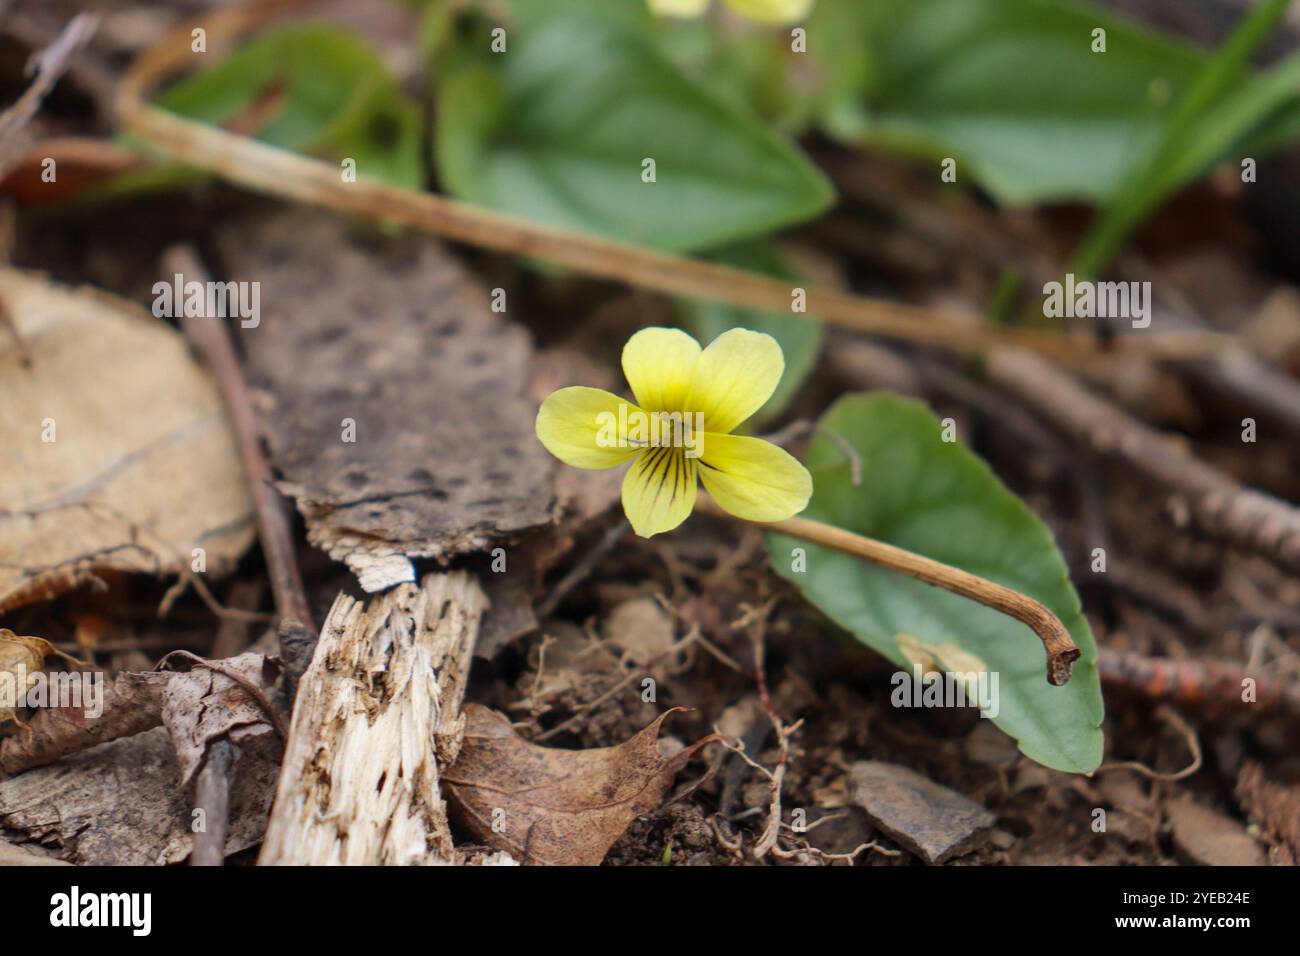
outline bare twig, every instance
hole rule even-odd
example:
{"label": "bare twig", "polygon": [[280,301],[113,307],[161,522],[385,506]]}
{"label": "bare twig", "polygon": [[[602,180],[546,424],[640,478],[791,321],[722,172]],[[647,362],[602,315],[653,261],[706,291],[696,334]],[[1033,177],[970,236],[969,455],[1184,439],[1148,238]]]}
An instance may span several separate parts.
{"label": "bare twig", "polygon": [[[305,627],[314,630],[297,562],[287,504],[275,487],[271,467],[261,446],[256,418],[245,380],[226,327],[218,317],[199,317],[183,315],[181,321],[187,337],[196,345],[215,377],[235,432],[257,510],[259,531],[271,583],[276,608],[282,619],[301,622]],[[207,272],[192,249],[175,246],[165,254],[164,272],[191,276],[198,282],[208,281]]]}
{"label": "bare twig", "polygon": [[[1072,664],[1082,655],[1065,627],[1053,612],[1040,602],[1026,595],[970,573],[883,542],[810,519],[795,517],[778,522],[762,523],[761,527],[851,555],[978,602],[1016,619],[1030,627],[1042,642],[1047,653],[1047,680],[1054,685],[1062,685],[1069,681]],[[702,492],[697,500],[697,508],[702,512],[736,521],[745,521],[726,512]]]}
{"label": "bare twig", "polygon": [[209,746],[204,765],[196,780],[196,805],[204,810],[204,826],[194,833],[190,864],[196,866],[220,866],[224,864],[226,836],[228,828],[230,785],[229,779],[236,757],[234,745],[228,740],[216,740]]}
{"label": "bare twig", "polygon": [[[1225,708],[1258,708],[1261,712],[1278,711],[1300,716],[1300,687],[1279,679],[1262,679],[1250,669],[1230,662],[1213,660],[1156,658],[1102,648],[1099,652],[1097,667],[1102,681],[1109,686],[1152,700],[1166,701],[1190,707]],[[1244,703],[1242,695],[1248,679],[1254,681],[1254,699]]]}
{"label": "bare twig", "polygon": [[1288,571],[1300,574],[1300,510],[1281,500],[1246,487],[1218,469],[1199,459],[1177,440],[1134,419],[1117,406],[1077,383],[1074,379],[1033,354],[1021,350],[999,349],[988,354],[984,368],[990,380],[1018,397],[1075,440],[1086,444],[1102,455],[1120,459],[1151,480],[1175,493],[1170,507],[1176,523],[1188,524],[1235,547],[1262,555]]}
{"label": "bare twig", "polygon": [[696,643],[700,635],[698,627],[691,630],[687,635],[662,652],[647,660],[641,668],[630,672],[596,698],[578,708],[572,716],[534,738],[534,743],[540,743],[568,729],[577,723],[583,716],[607,701],[661,661],[667,660]]}
{"label": "bare twig", "polygon": [[536,613],[537,620],[544,620],[552,615],[564,599],[575,587],[589,576],[598,564],[614,547],[630,527],[625,519],[619,519],[559,582],[538,607]]}
{"label": "bare twig", "polygon": [[1156,712],[1156,716],[1173,727],[1183,736],[1192,758],[1191,763],[1183,769],[1174,773],[1164,773],[1156,771],[1138,761],[1130,761],[1107,763],[1098,768],[1096,774],[1116,770],[1127,770],[1136,772],[1152,780],[1164,782],[1176,782],[1194,775],[1202,766],[1202,752],[1199,740],[1193,728],[1179,715],[1169,707],[1161,707]]}
{"label": "bare twig", "polygon": [[69,59],[88,42],[98,26],[98,16],[82,13],[73,18],[54,42],[32,58],[28,65],[28,73],[32,78],[32,83],[13,105],[0,114],[0,166],[2,166],[8,139],[34,116],[44,99],[67,68]]}

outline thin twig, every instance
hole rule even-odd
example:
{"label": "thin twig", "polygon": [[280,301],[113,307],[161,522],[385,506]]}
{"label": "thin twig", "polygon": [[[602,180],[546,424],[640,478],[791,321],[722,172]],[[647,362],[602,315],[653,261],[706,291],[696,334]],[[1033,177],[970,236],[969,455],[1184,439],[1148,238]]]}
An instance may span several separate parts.
{"label": "thin twig", "polygon": [[1300,510],[1284,501],[1244,486],[1224,472],[1196,457],[1182,442],[1135,419],[1118,406],[1086,388],[1065,373],[1029,352],[1000,348],[988,354],[982,368],[990,380],[1017,397],[1060,430],[1104,456],[1117,459],[1173,493],[1170,505],[1175,523],[1188,524],[1231,545],[1267,557],[1283,569],[1300,573]]}
{"label": "thin twig", "polygon": [[647,660],[642,668],[632,671],[596,698],[578,708],[572,716],[534,738],[534,743],[540,743],[570,728],[585,715],[610,699],[661,661],[669,659],[694,644],[699,639],[699,629],[695,628],[684,637],[662,652]]}
{"label": "thin twig", "polygon": [[[1220,660],[1159,658],[1100,648],[1096,667],[1104,685],[1155,701],[1166,701],[1189,707],[1256,709],[1261,712],[1281,712],[1300,716],[1300,687],[1276,677],[1260,677],[1250,665],[1244,666]],[[1247,679],[1253,680],[1254,696],[1248,703],[1242,696]]]}
{"label": "thin twig", "polygon": [[589,576],[603,557],[615,546],[629,528],[628,522],[624,519],[619,519],[566,575],[559,581],[551,592],[537,608],[536,614],[537,620],[544,620],[552,615],[564,599],[575,587]]}
{"label": "thin twig", "polygon": [[[1072,664],[1081,657],[1081,652],[1058,617],[1042,603],[1026,595],[965,571],[889,544],[811,519],[795,517],[777,522],[761,523],[762,527],[776,533],[788,535],[862,559],[978,602],[1024,623],[1040,638],[1047,653],[1047,680],[1054,685],[1064,685],[1070,678]],[[727,513],[708,496],[700,493],[696,506],[701,512],[739,522],[752,523]]]}
{"label": "thin twig", "polygon": [[230,776],[236,757],[234,745],[228,740],[222,739],[214,742],[209,746],[204,765],[197,777],[195,795],[196,806],[204,810],[203,825],[194,835],[190,864],[196,866],[220,866],[224,865],[226,836],[228,829],[230,786]]}
{"label": "thin twig", "polygon": [[1169,707],[1161,707],[1156,712],[1156,716],[1166,723],[1174,727],[1184,738],[1192,758],[1191,763],[1183,769],[1174,773],[1164,773],[1156,771],[1137,761],[1116,762],[1103,764],[1095,773],[1101,773],[1116,770],[1127,770],[1136,772],[1152,780],[1164,782],[1176,782],[1192,776],[1201,768],[1203,761],[1202,749],[1194,729],[1179,715]]}
{"label": "thin twig", "polygon": [[0,114],[0,154],[7,145],[5,141],[33,117],[48,94],[67,68],[69,59],[90,40],[98,26],[99,17],[82,12],[72,19],[53,43],[32,58],[28,65],[28,72],[32,77],[32,83],[13,105]]}
{"label": "thin twig", "polygon": [[[993,344],[1016,344],[1069,361],[1101,353],[1121,352],[1167,359],[1216,354],[1226,346],[1227,336],[1206,332],[1123,336],[1108,344],[1087,336],[1000,327],[934,309],[816,288],[805,289],[807,313],[791,311],[791,283],[741,270],[550,227],[431,194],[397,187],[362,177],[343,183],[335,165],[292,153],[148,106],[146,95],[168,77],[193,63],[188,28],[171,33],[133,63],[119,89],[115,107],[122,127],[168,157],[259,192],[410,226],[451,240],[513,255],[545,260],[589,276],[625,282],[633,286],[679,296],[706,298],[744,307],[773,310],[858,331],[958,351],[980,349]],[[206,23],[210,45],[225,41],[282,10],[286,4],[271,3],[212,13]]]}
{"label": "thin twig", "polygon": [[[287,504],[275,487],[271,467],[261,446],[256,418],[243,374],[226,326],[220,318],[183,315],[181,321],[186,334],[199,350],[215,377],[235,433],[257,511],[259,532],[277,611],[284,620],[301,622],[307,629],[315,630],[298,566]],[[164,255],[164,272],[186,275],[200,282],[208,281],[208,275],[194,251],[186,247],[174,247]]]}

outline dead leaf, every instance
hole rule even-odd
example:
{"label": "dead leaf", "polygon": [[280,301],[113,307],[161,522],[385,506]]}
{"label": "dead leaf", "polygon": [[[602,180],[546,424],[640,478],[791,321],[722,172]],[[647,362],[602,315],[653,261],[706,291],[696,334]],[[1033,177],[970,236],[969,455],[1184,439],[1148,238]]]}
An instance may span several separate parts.
{"label": "dead leaf", "polygon": [[[169,674],[163,693],[162,719],[173,741],[183,785],[187,785],[204,762],[209,746],[217,740],[226,739],[236,743],[271,734],[273,730],[267,711],[240,684],[225,674],[197,664],[189,672]],[[234,674],[269,693],[282,671],[278,660],[250,651],[236,657],[213,663],[224,671]]]}
{"label": "dead leaf", "polygon": [[527,332],[491,311],[486,292],[440,243],[420,237],[360,237],[338,216],[307,210],[294,210],[226,230],[218,241],[233,280],[260,280],[262,321],[257,328],[240,329],[253,384],[267,393],[265,413],[271,457],[306,520],[311,542],[349,565],[367,592],[415,580],[412,558],[442,559],[488,547],[552,523],[554,462],[534,437],[535,404],[526,396],[531,348]]}
{"label": "dead leaf", "polygon": [[1239,773],[1236,791],[1238,801],[1251,819],[1259,822],[1276,858],[1275,862],[1293,866],[1300,857],[1300,787],[1284,784],[1267,779],[1263,766],[1253,761],[1247,761]]}
{"label": "dead leaf", "polygon": [[460,756],[443,776],[447,797],[459,821],[479,840],[528,864],[557,865],[598,865],[636,816],[650,812],[662,802],[679,770],[699,748],[717,738],[712,734],[666,759],[659,751],[659,731],[664,720],[681,707],[666,712],[629,740],[615,747],[576,751],[539,747],[520,738],[504,715],[472,703],[465,706],[467,722]]}
{"label": "dead leaf", "polygon": [[0,448],[4,448],[4,480],[0,485],[0,612],[64,592],[106,569],[162,574],[191,570],[195,548],[202,548],[207,575],[218,575],[230,569],[254,539],[253,508],[231,431],[213,382],[191,356],[182,337],[163,322],[125,302],[92,291],[62,288],[36,275],[5,269],[0,270],[0,297],[30,358],[27,366],[13,336],[0,334]]}
{"label": "dead leaf", "polygon": [[0,724],[16,719],[16,705],[19,697],[26,691],[31,675],[43,669],[45,657],[55,655],[71,660],[47,641],[38,637],[20,636],[5,628],[0,628]]}

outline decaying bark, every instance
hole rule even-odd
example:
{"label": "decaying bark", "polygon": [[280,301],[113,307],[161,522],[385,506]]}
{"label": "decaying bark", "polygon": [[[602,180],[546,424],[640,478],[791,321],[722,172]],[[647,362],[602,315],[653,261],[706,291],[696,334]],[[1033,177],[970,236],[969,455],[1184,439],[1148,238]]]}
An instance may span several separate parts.
{"label": "decaying bark", "polygon": [[259,860],[260,864],[437,864],[454,862],[454,852],[440,789],[440,766],[452,762],[459,747],[464,721],[460,710],[471,654],[487,601],[475,577],[460,572],[427,575],[419,585],[403,584],[364,605],[345,595],[338,596],[324,625],[311,663],[301,679],[275,804]]}

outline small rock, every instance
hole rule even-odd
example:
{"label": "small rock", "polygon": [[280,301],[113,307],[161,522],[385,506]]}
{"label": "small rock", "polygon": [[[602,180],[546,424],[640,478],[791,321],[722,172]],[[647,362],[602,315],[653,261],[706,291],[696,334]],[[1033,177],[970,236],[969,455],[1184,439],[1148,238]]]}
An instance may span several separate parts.
{"label": "small rock", "polygon": [[637,598],[626,601],[614,608],[605,625],[605,636],[614,644],[626,651],[635,663],[643,666],[669,652],[675,642],[673,621],[669,614],[653,598]]}
{"label": "small rock", "polygon": [[1189,795],[1167,802],[1165,807],[1172,831],[1175,847],[1188,858],[1197,864],[1227,866],[1260,866],[1266,862],[1264,852],[1238,821],[1198,803]]}
{"label": "small rock", "polygon": [[1013,846],[1016,840],[1015,835],[1005,830],[997,829],[992,831],[989,837],[990,843],[999,850],[1006,850]]}
{"label": "small rock", "polygon": [[875,761],[861,761],[850,768],[853,796],[875,826],[928,863],[940,863],[971,850],[980,842],[980,838],[996,821],[995,814],[957,792],[936,783],[906,767]]}

